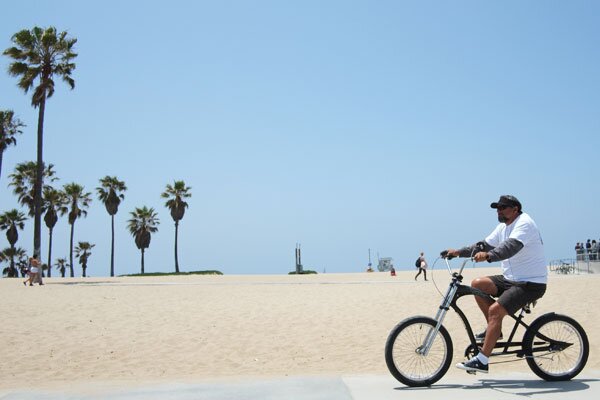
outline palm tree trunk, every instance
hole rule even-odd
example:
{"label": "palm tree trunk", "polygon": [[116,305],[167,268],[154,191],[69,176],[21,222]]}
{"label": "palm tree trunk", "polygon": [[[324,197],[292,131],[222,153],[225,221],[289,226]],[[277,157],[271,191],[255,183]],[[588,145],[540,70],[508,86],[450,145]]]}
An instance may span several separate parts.
{"label": "palm tree trunk", "polygon": [[74,221],[72,225],[71,223],[70,245],[70,271],[70,277],[74,277],[73,258],[73,251],[74,231]]}
{"label": "palm tree trunk", "polygon": [[141,252],[141,274],[144,274],[144,250],[142,247]]}
{"label": "palm tree trunk", "polygon": [[82,267],[83,274],[81,275],[84,277],[86,277],[86,271],[87,265],[83,264]]}
{"label": "palm tree trunk", "polygon": [[115,237],[114,230],[114,215],[111,215],[111,265],[110,276],[114,278],[114,235]]}
{"label": "palm tree trunk", "polygon": [[3,155],[3,150],[0,150],[0,178],[1,176],[2,165]]}
{"label": "palm tree trunk", "polygon": [[49,238],[48,257],[48,261],[47,266],[48,264],[48,272],[47,276],[50,277],[51,277],[51,257],[52,245],[53,229],[51,228],[49,228]]}
{"label": "palm tree trunk", "polygon": [[178,254],[178,221],[175,221],[175,244],[174,248],[175,252],[175,272],[178,273],[179,273]]}
{"label": "palm tree trunk", "polygon": [[15,253],[14,248],[15,250],[14,245],[11,245],[11,249],[13,250],[11,254],[10,270],[10,274],[9,277],[18,277],[18,273],[16,271],[14,260],[14,255]]}
{"label": "palm tree trunk", "polygon": [[36,177],[34,187],[34,234],[33,255],[39,260],[41,260],[41,219],[43,175],[44,170],[43,157],[43,130],[45,107],[45,94],[40,102],[39,107],[37,137],[37,166]]}

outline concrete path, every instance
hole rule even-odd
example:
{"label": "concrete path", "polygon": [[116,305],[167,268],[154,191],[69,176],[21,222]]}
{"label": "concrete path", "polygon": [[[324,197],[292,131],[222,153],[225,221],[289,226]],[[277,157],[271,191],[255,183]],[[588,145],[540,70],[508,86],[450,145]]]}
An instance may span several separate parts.
{"label": "concrete path", "polygon": [[413,400],[456,399],[464,400],[475,399],[547,399],[597,399],[600,395],[600,371],[582,374],[572,381],[564,382],[546,382],[537,378],[531,374],[517,373],[498,375],[448,375],[431,388],[407,388],[388,375],[367,375],[332,377],[289,377],[278,379],[224,381],[193,384],[179,384],[148,386],[144,388],[88,388],[83,391],[67,387],[66,391],[0,390],[0,400],[140,400],[144,399],[155,400],[263,400],[282,399],[305,400],[366,400],[409,399]]}

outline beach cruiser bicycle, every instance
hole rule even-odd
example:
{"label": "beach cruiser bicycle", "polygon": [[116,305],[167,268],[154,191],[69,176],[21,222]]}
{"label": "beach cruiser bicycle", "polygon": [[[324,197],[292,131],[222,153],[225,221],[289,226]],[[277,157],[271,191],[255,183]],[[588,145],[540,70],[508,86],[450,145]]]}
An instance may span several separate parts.
{"label": "beach cruiser bicycle", "polygon": [[[419,387],[432,385],[444,376],[452,363],[453,353],[453,345],[450,335],[442,323],[447,312],[451,307],[464,323],[470,344],[465,348],[464,355],[468,360],[476,355],[480,350],[469,321],[457,304],[459,298],[472,295],[494,300],[493,297],[475,288],[462,284],[462,272],[469,259],[465,259],[458,272],[453,272],[448,261],[451,257],[442,252],[441,257],[445,262],[452,279],[435,317],[416,316],[405,319],[395,326],[388,336],[385,348],[385,358],[388,369],[397,380],[408,386]],[[523,321],[525,314],[529,314],[534,303],[525,306],[518,312],[510,316],[516,321],[506,341],[498,341],[489,359],[498,356],[514,356],[518,359],[500,362],[525,360],[532,371],[541,378],[547,381],[561,381],[570,380],[581,372],[587,361],[589,353],[589,344],[587,336],[580,324],[570,317],[552,312],[542,315],[529,324]],[[520,342],[514,337],[519,326],[524,326],[525,332]]]}

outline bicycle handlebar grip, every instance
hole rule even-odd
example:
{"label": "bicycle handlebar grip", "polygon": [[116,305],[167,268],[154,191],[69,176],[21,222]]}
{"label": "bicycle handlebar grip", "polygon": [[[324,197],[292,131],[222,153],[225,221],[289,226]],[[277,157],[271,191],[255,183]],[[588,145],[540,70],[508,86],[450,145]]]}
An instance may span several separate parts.
{"label": "bicycle handlebar grip", "polygon": [[442,258],[446,258],[450,260],[451,259],[455,257],[451,255],[448,255],[448,250],[445,250],[441,252],[440,255]]}

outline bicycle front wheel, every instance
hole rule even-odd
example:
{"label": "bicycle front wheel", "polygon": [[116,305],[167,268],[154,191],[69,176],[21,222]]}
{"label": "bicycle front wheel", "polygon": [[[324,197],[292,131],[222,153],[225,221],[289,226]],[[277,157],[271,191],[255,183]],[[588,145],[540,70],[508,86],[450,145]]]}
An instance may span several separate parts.
{"label": "bicycle front wheel", "polygon": [[589,353],[589,344],[587,336],[580,324],[570,317],[553,313],[548,313],[535,320],[525,333],[523,340],[523,347],[529,367],[538,376],[547,381],[563,381],[571,379],[581,372],[587,361]]}
{"label": "bicycle front wheel", "polygon": [[453,347],[451,339],[446,329],[442,325],[434,338],[429,351],[425,356],[422,351],[429,332],[434,330],[437,323],[434,319],[427,317],[411,317],[400,322],[390,333],[386,342],[385,351],[385,357],[387,366],[392,375],[399,381],[408,386],[414,387],[429,386],[441,379],[447,371],[452,360],[453,352]]}

